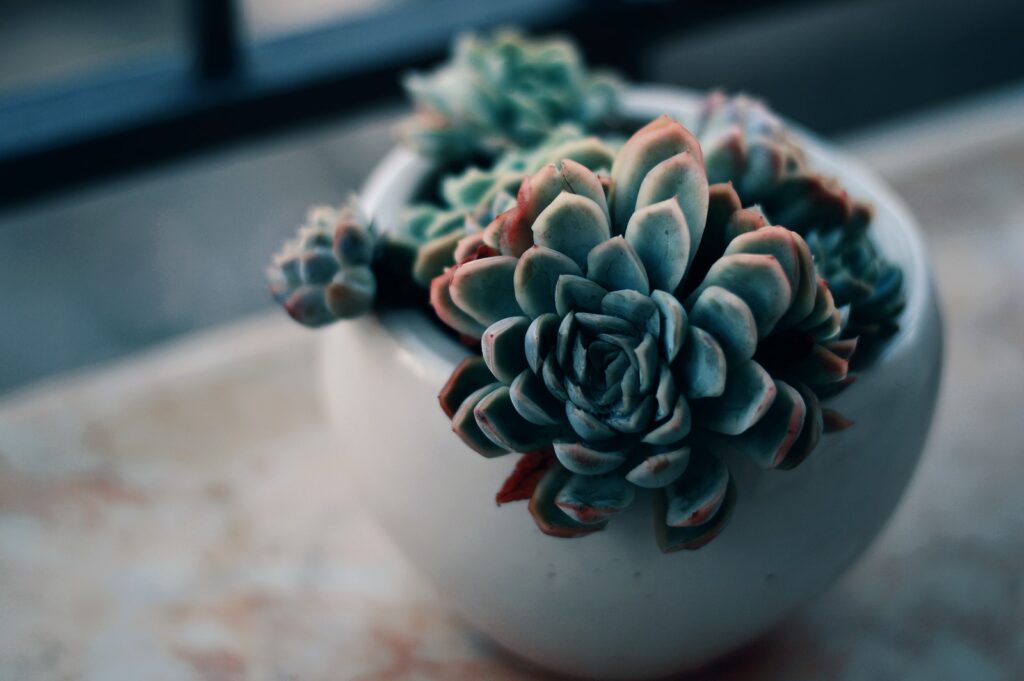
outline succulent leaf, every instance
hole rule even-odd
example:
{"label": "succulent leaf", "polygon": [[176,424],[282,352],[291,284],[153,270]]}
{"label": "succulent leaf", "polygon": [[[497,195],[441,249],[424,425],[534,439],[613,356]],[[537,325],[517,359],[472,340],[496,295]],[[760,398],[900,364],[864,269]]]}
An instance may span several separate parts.
{"label": "succulent leaf", "polygon": [[495,500],[498,505],[531,498],[545,473],[551,468],[554,463],[553,455],[550,449],[545,449],[524,454],[517,461],[513,471],[505,481],[495,496]]}
{"label": "succulent leaf", "polygon": [[582,272],[573,260],[557,251],[540,246],[534,246],[523,254],[516,267],[514,281],[516,300],[527,315],[537,317],[547,313],[555,313],[557,309],[555,302],[555,291],[559,278],[564,274],[580,276]]}
{"label": "succulent leaf", "polygon": [[666,360],[671,363],[676,357],[682,348],[688,324],[688,316],[683,306],[674,296],[661,290],[657,290],[652,293],[651,298],[659,310],[660,325],[660,336],[663,354]]}
{"label": "succulent leaf", "polygon": [[528,329],[524,343],[524,349],[529,366],[535,374],[540,373],[547,356],[547,349],[553,346],[557,340],[561,319],[555,314],[545,313],[535,318]]}
{"label": "succulent leaf", "polygon": [[610,238],[610,230],[605,213],[598,204],[586,197],[563,191],[538,215],[533,225],[533,237],[536,244],[564,254],[581,267],[586,265],[588,253],[596,246]]}
{"label": "succulent leaf", "polygon": [[[730,241],[724,252],[724,257],[736,254],[763,255],[774,257],[785,275],[793,292],[798,291],[803,280],[813,283],[808,277],[804,277],[804,262],[801,258],[798,243],[803,241],[796,233],[783,227],[773,226],[766,226],[754,231],[739,235]],[[813,289],[808,285],[808,297],[813,300]]]}
{"label": "succulent leaf", "polygon": [[479,426],[475,414],[476,407],[488,396],[502,386],[496,382],[480,388],[465,398],[452,418],[453,431],[473,450],[486,457],[491,458],[509,453],[511,450],[494,442]]}
{"label": "succulent leaf", "polygon": [[515,297],[514,276],[517,263],[515,258],[508,256],[496,256],[468,262],[455,268],[450,287],[451,298],[460,309],[481,324],[487,326],[508,317],[523,315]]}
{"label": "succulent leaf", "polygon": [[555,298],[557,315],[564,316],[575,310],[587,312],[600,312],[602,302],[608,291],[598,284],[584,277],[566,274],[560,277],[556,285]]}
{"label": "succulent leaf", "polygon": [[840,432],[853,426],[855,423],[835,410],[831,409],[822,409],[823,429],[825,433],[831,433]]}
{"label": "succulent leaf", "polygon": [[525,342],[528,329],[533,321],[529,317],[521,316],[519,317],[510,317],[497,321],[486,329],[481,339],[482,357],[492,375],[505,384],[511,384],[520,373],[528,368],[528,364],[525,352]]}
{"label": "succulent leaf", "polygon": [[837,324],[833,323],[836,318],[836,308],[831,291],[824,279],[818,277],[815,303],[810,314],[796,325],[798,329],[811,332],[819,340],[831,340],[838,332]]}
{"label": "succulent leaf", "polygon": [[637,199],[642,183],[654,167],[677,154],[688,153],[702,164],[703,156],[697,139],[685,128],[667,116],[663,115],[640,130],[630,138],[616,156],[611,172],[613,180],[611,196],[612,225],[619,230],[624,229],[631,215],[637,208]]}
{"label": "succulent leaf", "polygon": [[610,318],[620,320],[630,325],[632,329],[656,336],[660,335],[661,325],[658,306],[652,298],[632,289],[627,289],[610,292],[601,299],[601,310],[604,315]]}
{"label": "succulent leaf", "polygon": [[642,439],[644,443],[654,445],[671,445],[679,442],[689,434],[692,423],[692,419],[688,403],[684,397],[680,396],[676,402],[675,406],[667,419],[652,430]]}
{"label": "succulent leaf", "polygon": [[574,520],[585,525],[606,522],[608,518],[629,506],[635,497],[635,488],[618,475],[583,475],[575,474],[569,478],[556,497],[555,504],[567,515]]}
{"label": "succulent leaf", "polygon": [[577,162],[564,157],[558,157],[562,159],[553,165],[564,190],[567,190],[573,194],[589,199],[600,208],[606,222],[610,225],[610,217],[604,185],[595,173],[611,165],[603,159],[600,165],[595,163],[588,164]]}
{"label": "succulent leaf", "polygon": [[305,326],[316,327],[321,326],[335,321],[336,317],[327,305],[324,290],[319,287],[309,285],[295,288],[288,297],[283,300],[282,305],[291,318]]}
{"label": "succulent leaf", "polygon": [[721,346],[710,333],[694,325],[690,325],[687,331],[687,340],[681,356],[681,368],[680,372],[682,391],[687,398],[694,399],[716,397],[725,391],[727,365],[725,353]]}
{"label": "succulent leaf", "polygon": [[775,468],[784,460],[803,429],[807,410],[803,399],[795,388],[780,380],[776,380],[775,385],[777,392],[776,396],[764,418],[758,423],[735,439],[736,446],[763,468]]}
{"label": "succulent leaf", "polygon": [[685,275],[689,260],[691,239],[687,221],[675,200],[670,199],[643,207],[631,216],[625,232],[625,239],[640,259],[649,277],[651,287],[665,291],[674,291]]}
{"label": "succulent leaf", "polygon": [[571,401],[566,403],[566,414],[570,424],[578,436],[587,442],[595,442],[599,443],[613,438],[618,432],[603,420],[597,417],[585,408],[581,407]]}
{"label": "succulent leaf", "polygon": [[738,253],[723,256],[712,267],[701,286],[694,295],[698,296],[709,287],[719,287],[735,295],[746,304],[756,323],[757,337],[766,337],[789,308],[793,298],[791,287],[785,272],[776,258],[771,255]]}
{"label": "succulent leaf", "polygon": [[752,357],[757,347],[758,337],[757,323],[753,313],[747,303],[734,293],[717,285],[712,285],[694,294],[696,299],[691,308],[690,317],[694,325],[706,330],[713,335],[727,356],[744,360]]}
{"label": "succulent leaf", "polygon": [[458,307],[451,296],[451,286],[454,272],[450,270],[438,276],[431,282],[430,295],[430,303],[436,314],[445,324],[463,335],[474,338],[479,338],[487,327]]}
{"label": "succulent leaf", "polygon": [[586,475],[600,475],[611,472],[623,464],[626,459],[626,453],[615,450],[604,450],[589,446],[580,442],[556,442],[554,444],[554,452],[561,465],[571,472]]}
{"label": "succulent leaf", "polygon": [[370,268],[365,266],[358,266],[340,270],[325,288],[324,293],[327,307],[336,318],[345,319],[357,317],[370,311],[376,296],[376,280]]}
{"label": "succulent leaf", "polygon": [[483,397],[473,409],[473,415],[481,432],[496,445],[510,452],[525,452],[542,448],[550,442],[551,430],[533,424],[522,417],[513,405],[507,386],[499,386]]}
{"label": "succulent leaf", "polygon": [[688,466],[690,474],[681,477],[665,488],[665,496],[667,503],[664,516],[664,523],[670,527],[695,527],[707,523],[721,507],[729,487],[730,477],[725,464],[720,458],[706,453],[692,453]]}
{"label": "succulent leaf", "polygon": [[483,387],[494,383],[495,379],[481,356],[471,356],[464,359],[453,372],[439,394],[439,401],[443,410],[449,418],[452,418],[459,407],[470,395]]}
{"label": "succulent leaf", "polygon": [[688,464],[690,451],[689,446],[678,446],[659,451],[653,451],[625,475],[625,479],[638,487],[656,489],[665,487],[676,481],[684,472]]}
{"label": "succulent leaf", "polygon": [[[709,185],[707,176],[699,161],[690,152],[684,152],[663,161],[654,167],[642,182],[637,196],[636,211],[640,212],[643,208],[668,200],[673,201],[683,212],[689,237],[687,244],[696,244],[701,241],[709,206]],[[687,266],[692,259],[694,252],[688,251]]]}
{"label": "succulent leaf", "polygon": [[699,417],[702,425],[709,430],[729,435],[738,435],[746,431],[761,419],[770,407],[776,396],[775,383],[764,369],[754,360],[730,362],[726,378],[725,389],[721,396],[709,399],[699,403],[700,411]]}
{"label": "succulent leaf", "polygon": [[626,240],[620,237],[607,240],[592,249],[587,256],[587,277],[609,291],[634,290],[646,295],[651,291],[646,270],[639,257]]}
{"label": "succulent leaf", "polygon": [[606,523],[584,524],[569,517],[555,503],[558,494],[573,474],[560,466],[552,466],[541,479],[529,503],[529,511],[538,527],[545,534],[561,538],[579,537],[603,529]]}
{"label": "succulent leaf", "polygon": [[792,372],[806,384],[812,387],[820,385],[831,385],[844,379],[848,373],[849,361],[832,352],[822,345],[815,345],[809,354],[805,356],[802,360],[793,366]]}
{"label": "succulent leaf", "polygon": [[[661,513],[656,513],[656,539],[662,551],[668,553],[683,550],[696,550],[702,547],[715,538],[724,528],[729,519],[732,509],[735,504],[736,496],[734,485],[730,482],[724,499],[715,515],[702,525],[681,527],[672,527],[660,521],[658,517]],[[656,510],[664,507],[664,494],[658,494],[656,498]]]}
{"label": "succulent leaf", "polygon": [[564,419],[564,409],[561,402],[551,395],[535,372],[531,370],[525,370],[514,379],[510,387],[510,397],[516,410],[527,420],[537,425],[558,426]]}
{"label": "succulent leaf", "polygon": [[702,141],[702,147],[706,148],[705,155],[705,165],[709,182],[713,184],[730,182],[734,178],[738,177],[747,165],[747,154],[745,137],[742,128],[736,123],[725,127],[709,137],[705,137]]}
{"label": "succulent leaf", "polygon": [[455,264],[455,253],[459,243],[466,235],[465,230],[459,229],[423,244],[417,251],[413,272],[414,279],[423,286],[428,286],[432,280],[443,273],[445,269]]}
{"label": "succulent leaf", "polygon": [[805,404],[806,412],[803,428],[795,442],[790,448],[786,456],[776,467],[781,470],[790,470],[804,461],[817,446],[824,429],[822,410],[818,399],[814,392],[804,385],[798,382],[794,382],[790,385],[799,393]]}
{"label": "succulent leaf", "polygon": [[673,412],[677,395],[679,394],[672,371],[671,365],[666,364],[662,364],[658,381],[658,385],[655,394],[657,408],[655,414],[655,419],[659,421],[663,421]]}

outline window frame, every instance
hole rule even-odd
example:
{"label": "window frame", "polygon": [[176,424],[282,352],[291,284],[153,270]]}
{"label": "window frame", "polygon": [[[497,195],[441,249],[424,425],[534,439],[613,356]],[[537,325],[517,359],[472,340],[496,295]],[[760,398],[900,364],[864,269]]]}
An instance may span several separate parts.
{"label": "window frame", "polygon": [[634,75],[646,46],[668,31],[690,30],[706,21],[769,6],[800,4],[808,0],[736,0],[724,3],[711,0],[426,0],[394,4],[368,14],[282,36],[245,44],[235,0],[189,0],[189,56],[147,60],[115,66],[67,83],[0,98],[0,203],[2,207],[214,147],[357,110],[400,94],[400,73],[442,59],[455,32],[514,24],[532,30],[563,30],[572,33],[592,61]]}

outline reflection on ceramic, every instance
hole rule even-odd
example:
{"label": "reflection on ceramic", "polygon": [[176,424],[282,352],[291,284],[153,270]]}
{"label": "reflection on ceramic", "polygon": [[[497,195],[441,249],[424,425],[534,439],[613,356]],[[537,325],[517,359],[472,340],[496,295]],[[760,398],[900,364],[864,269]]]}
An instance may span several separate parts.
{"label": "reflection on ceramic", "polygon": [[[415,565],[432,580],[466,620],[521,657],[558,672],[600,679],[636,679],[662,676],[698,666],[755,638],[830,584],[862,553],[893,511],[914,470],[931,421],[939,379],[942,333],[928,262],[917,227],[901,203],[876,178],[834,150],[810,138],[807,143],[813,165],[838,176],[855,196],[872,200],[877,210],[874,228],[882,252],[904,268],[908,302],[900,330],[874,365],[830,404],[857,422],[855,428],[825,436],[811,457],[794,471],[763,471],[745,459],[730,460],[739,496],[730,525],[716,540],[698,551],[663,555],[651,538],[654,522],[650,505],[640,498],[603,531],[581,539],[563,540],[542,535],[524,508],[495,506],[494,495],[514,464],[514,457],[489,461],[473,453],[451,433],[449,420],[436,404],[436,395],[465,350],[441,333],[423,313],[405,311],[334,326],[324,334],[325,388],[341,454],[361,501]],[[363,192],[365,204],[386,227],[429,169],[422,161],[400,148],[383,160]],[[676,90],[634,89],[626,99],[629,113],[645,120],[667,112],[685,123],[694,120],[697,98]]]}

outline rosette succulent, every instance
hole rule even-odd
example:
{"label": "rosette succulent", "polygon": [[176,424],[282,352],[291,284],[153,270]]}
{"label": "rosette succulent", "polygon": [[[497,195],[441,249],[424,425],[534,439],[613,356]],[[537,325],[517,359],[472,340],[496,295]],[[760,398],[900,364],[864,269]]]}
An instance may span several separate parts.
{"label": "rosette succulent", "polygon": [[515,205],[515,194],[524,177],[539,170],[547,164],[564,159],[572,160],[595,172],[607,173],[613,161],[615,146],[595,136],[588,136],[576,125],[564,125],[551,132],[540,145],[534,148],[509,151],[487,170],[473,166],[459,174],[447,176],[440,183],[442,205],[427,203],[412,206],[404,215],[403,233],[414,241],[423,244],[414,271],[415,279],[425,287],[445,267],[453,264],[452,255],[459,239],[478,231],[498,214]]}
{"label": "rosette succulent", "polygon": [[861,359],[868,344],[875,346],[898,328],[896,320],[902,308],[902,275],[900,269],[879,255],[867,234],[872,215],[871,206],[853,200],[835,179],[816,172],[810,166],[803,150],[784,125],[762,102],[743,96],[729,97],[717,91],[707,97],[696,129],[705,151],[708,175],[711,182],[732,182],[745,206],[758,204],[770,219],[801,233],[811,242],[821,273],[829,283],[839,306],[852,306],[846,336],[864,338]]}
{"label": "rosette succulent", "polygon": [[529,451],[532,466],[545,472],[534,477],[529,508],[542,531],[559,536],[580,536],[600,529],[644,488],[657,490],[659,542],[664,550],[696,548],[717,534],[726,520],[733,495],[729,472],[721,453],[735,449],[766,467],[792,467],[813,449],[826,421],[816,396],[842,388],[853,343],[838,341],[842,319],[801,235],[769,223],[758,209],[744,209],[731,185],[709,185],[700,144],[681,124],[663,116],[639,130],[617,153],[607,180],[571,159],[548,165],[521,183],[515,206],[496,217],[482,233],[465,237],[456,251],[456,263],[431,283],[431,302],[440,319],[465,336],[480,339],[481,355],[465,359],[439,395],[460,439],[486,457]]}
{"label": "rosette succulent", "polygon": [[593,129],[611,116],[617,101],[617,82],[608,75],[590,72],[573,43],[559,39],[529,39],[513,31],[501,31],[490,37],[470,35],[459,38],[448,62],[429,74],[413,74],[406,79],[405,87],[416,106],[416,113],[405,127],[405,137],[422,153],[436,160],[450,162],[482,157],[490,158],[507,149],[535,146],[560,123],[577,123],[585,129]]}
{"label": "rosette succulent", "polygon": [[305,223],[299,229],[296,237],[285,243],[281,251],[274,256],[267,273],[272,295],[296,321],[308,326],[321,326],[340,319],[353,318],[368,312],[373,306],[377,290],[376,278],[371,268],[378,240],[373,230],[354,198],[342,207],[317,206],[310,209]]}

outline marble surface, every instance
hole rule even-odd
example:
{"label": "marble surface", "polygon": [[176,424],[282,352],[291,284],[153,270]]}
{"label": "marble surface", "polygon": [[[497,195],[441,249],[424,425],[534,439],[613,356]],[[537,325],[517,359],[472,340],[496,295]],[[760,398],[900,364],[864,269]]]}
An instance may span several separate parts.
{"label": "marble surface", "polygon": [[[274,314],[198,335],[121,362],[25,389],[0,401],[0,680],[167,680],[518,681],[548,678],[515,662],[450,617],[432,591],[351,501],[340,458],[332,448],[317,396],[316,339]],[[1001,102],[995,124],[991,107],[891,128],[850,143],[852,150],[882,172],[910,204],[928,234],[946,313],[947,357],[938,417],[921,468],[894,520],[868,554],[831,591],[763,640],[698,674],[692,680],[1007,681],[1024,678],[1024,341],[1024,123],[1024,100]]]}

